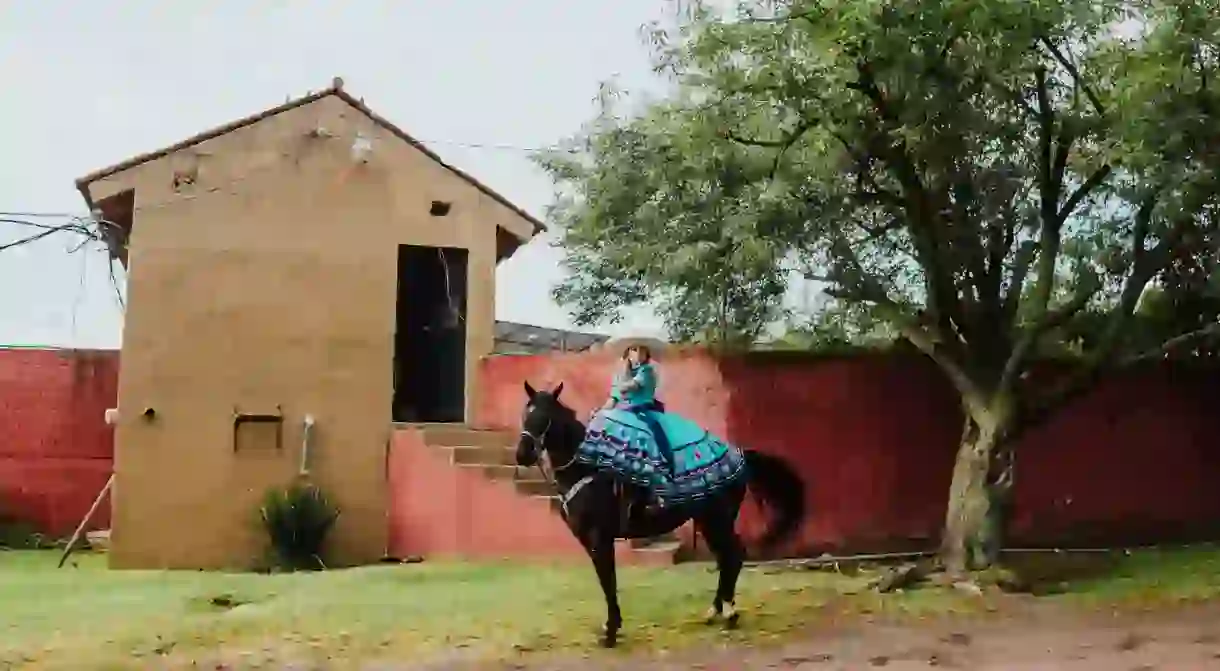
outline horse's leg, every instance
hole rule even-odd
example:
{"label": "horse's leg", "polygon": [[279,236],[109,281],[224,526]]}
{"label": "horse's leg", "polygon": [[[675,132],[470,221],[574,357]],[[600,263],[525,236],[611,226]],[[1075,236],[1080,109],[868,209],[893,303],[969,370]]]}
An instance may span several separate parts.
{"label": "horse's leg", "polygon": [[736,510],[735,497],[727,497],[708,502],[706,511],[699,516],[698,526],[716,559],[718,570],[718,583],[713,603],[706,616],[706,621],[710,624],[720,616],[724,616],[726,628],[735,628],[741,617],[735,606],[735,596],[737,581],[744,563],[745,555],[744,547],[735,530]]}
{"label": "horse's leg", "polygon": [[[622,624],[622,619],[617,597],[617,585],[614,549],[614,535],[608,531],[613,528],[610,523],[618,520],[609,520],[590,533],[585,543],[585,548],[591,559],[604,595],[607,611],[607,618],[604,626],[602,643],[603,647],[611,648],[616,646],[618,632]],[[611,507],[611,514],[615,513]]]}
{"label": "horse's leg", "polygon": [[719,547],[713,544],[707,531],[707,524],[702,518],[696,519],[696,531],[705,537],[704,538],[712,552],[717,565],[718,573],[718,587],[712,604],[705,613],[704,620],[706,624],[712,624],[721,616],[723,609],[723,603],[721,599],[719,585],[720,575],[723,575],[724,567],[723,559]]}

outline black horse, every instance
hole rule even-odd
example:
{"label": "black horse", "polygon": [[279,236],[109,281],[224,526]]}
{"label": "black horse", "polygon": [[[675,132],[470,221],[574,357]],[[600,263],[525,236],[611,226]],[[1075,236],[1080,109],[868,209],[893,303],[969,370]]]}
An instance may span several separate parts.
{"label": "black horse", "polygon": [[585,440],[586,426],[559,399],[564,384],[549,392],[538,392],[526,381],[524,386],[528,399],[523,413],[522,430],[516,452],[518,466],[542,466],[542,456],[545,452],[553,480],[563,503],[562,517],[590,556],[606,599],[607,614],[602,645],[614,648],[622,621],[617,595],[614,543],[616,539],[646,538],[669,533],[691,519],[715,556],[719,572],[718,586],[706,620],[710,623],[723,616],[726,628],[736,626],[740,616],[734,605],[737,580],[745,558],[745,549],[734,527],[748,487],[762,505],[774,511],[774,518],[759,545],[770,547],[796,533],[804,517],[804,483],[784,460],[745,449],[747,475],[714,495],[693,504],[660,508],[635,505],[629,517],[623,514],[625,498],[634,496],[631,486],[622,484],[610,472],[600,471],[576,460],[577,448]]}

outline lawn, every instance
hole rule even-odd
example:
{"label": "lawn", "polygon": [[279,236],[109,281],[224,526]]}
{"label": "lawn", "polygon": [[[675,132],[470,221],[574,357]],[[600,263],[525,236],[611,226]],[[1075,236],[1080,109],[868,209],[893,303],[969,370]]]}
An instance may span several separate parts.
{"label": "lawn", "polygon": [[[45,552],[0,552],[0,668],[139,668],[222,658],[253,666],[270,661],[405,660],[453,654],[487,657],[590,648],[605,612],[592,570],[585,566],[433,563],[381,566],[307,574],[262,575],[189,572],[110,572],[101,556],[81,555],[70,568],[55,569],[56,554]],[[996,613],[1005,597],[995,595],[979,598],[932,588],[881,596],[863,589],[872,575],[866,572],[850,577],[827,571],[752,569],[743,574],[739,602],[747,619],[735,633],[707,627],[697,620],[710,600],[716,577],[704,564],[662,569],[624,569],[619,577],[626,625],[622,647],[626,652],[779,640],[826,618],[916,618],[954,613]],[[1076,561],[1068,570],[1051,569],[1052,560],[1024,561],[1043,582],[1054,582],[1060,594],[1044,598],[1072,607],[1104,608],[1172,604],[1220,597],[1220,548],[1198,548]]]}

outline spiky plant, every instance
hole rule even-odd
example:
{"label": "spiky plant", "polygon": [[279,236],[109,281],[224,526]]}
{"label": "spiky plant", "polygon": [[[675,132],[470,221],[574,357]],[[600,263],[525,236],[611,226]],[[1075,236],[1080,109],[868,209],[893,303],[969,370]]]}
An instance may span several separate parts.
{"label": "spiky plant", "polygon": [[264,527],[268,535],[277,565],[286,570],[314,570],[326,568],[322,558],[322,549],[326,536],[337,520],[339,513],[319,488],[306,482],[298,481],[286,487],[267,490],[260,512]]}

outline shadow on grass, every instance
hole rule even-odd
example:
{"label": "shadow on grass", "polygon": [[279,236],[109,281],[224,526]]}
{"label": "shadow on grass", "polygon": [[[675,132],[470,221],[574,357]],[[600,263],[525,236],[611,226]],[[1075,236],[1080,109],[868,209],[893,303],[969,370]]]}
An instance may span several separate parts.
{"label": "shadow on grass", "polygon": [[1046,597],[1052,602],[1084,604],[1122,610],[1198,602],[1220,598],[1220,547],[1213,545],[1198,545],[1193,547],[1092,552],[1043,552],[1015,553],[1004,556],[1003,565],[984,575],[984,581],[996,585],[1006,592]]}
{"label": "shadow on grass", "polygon": [[1004,557],[1004,566],[1012,575],[1019,590],[1036,596],[1046,596],[1068,593],[1074,584],[1087,584],[1103,581],[1116,575],[1121,570],[1125,557],[1121,552],[1090,552],[1086,553],[1056,552],[1038,552],[1034,553],[1018,553]]}

